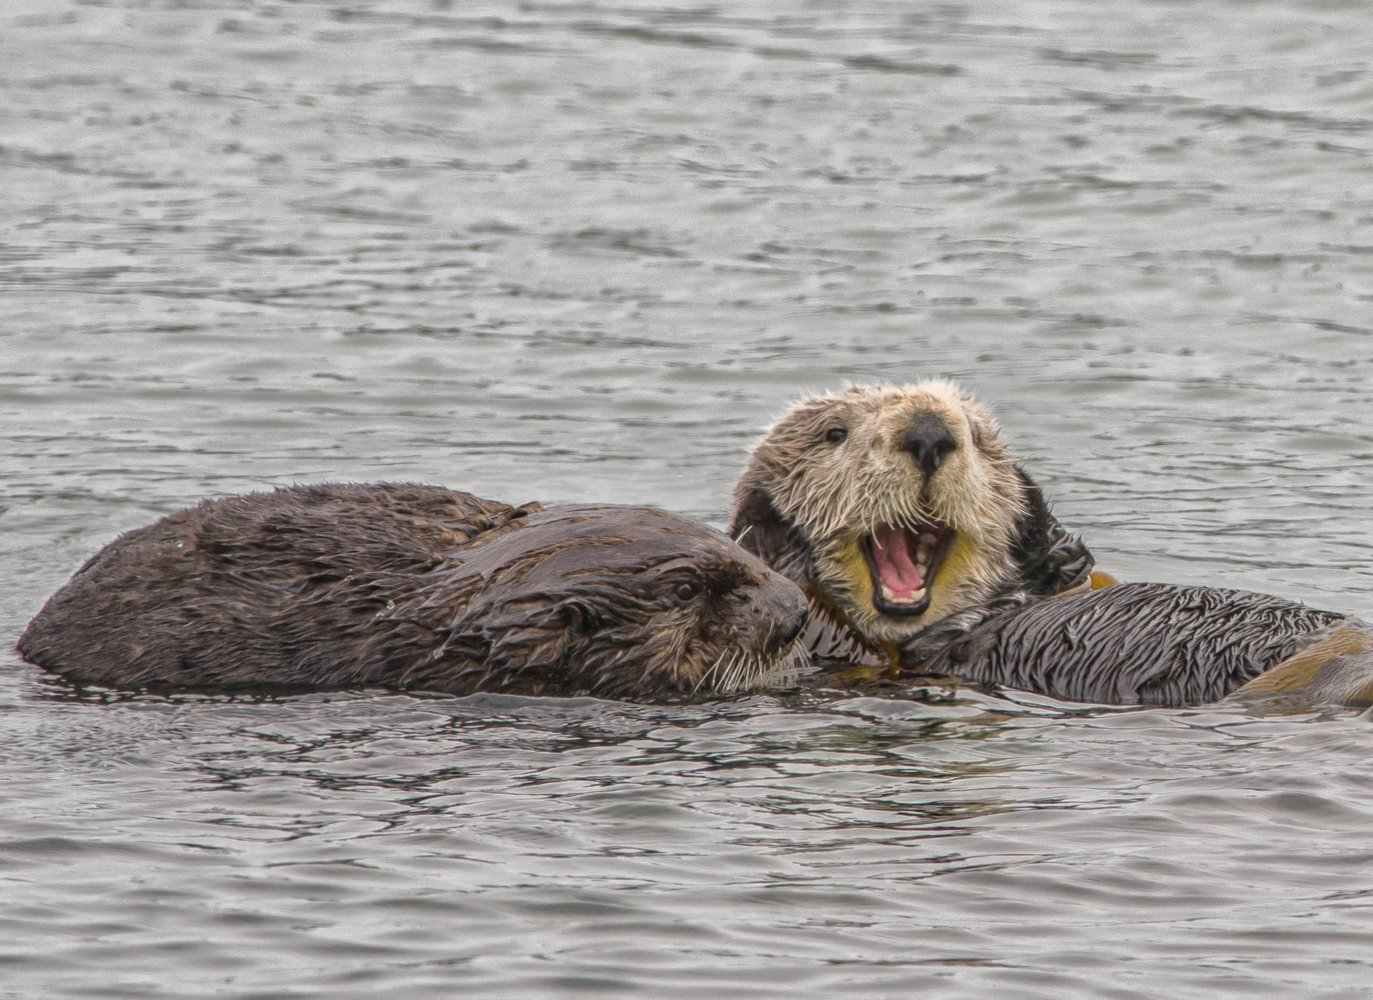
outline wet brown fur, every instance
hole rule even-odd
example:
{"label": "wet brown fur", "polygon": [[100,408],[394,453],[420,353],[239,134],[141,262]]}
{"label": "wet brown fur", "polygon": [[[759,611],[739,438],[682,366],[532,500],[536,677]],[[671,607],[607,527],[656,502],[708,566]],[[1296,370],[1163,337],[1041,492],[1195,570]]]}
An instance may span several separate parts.
{"label": "wet brown fur", "polygon": [[79,684],[138,690],[263,691],[377,687],[462,693],[485,691],[648,698],[698,689],[731,690],[764,681],[793,661],[807,608],[796,588],[715,530],[657,509],[625,506],[519,507],[433,486],[398,484],[333,484],[295,487],[205,502],[120,537],[90,559],[35,617],[18,643],[22,656]]}

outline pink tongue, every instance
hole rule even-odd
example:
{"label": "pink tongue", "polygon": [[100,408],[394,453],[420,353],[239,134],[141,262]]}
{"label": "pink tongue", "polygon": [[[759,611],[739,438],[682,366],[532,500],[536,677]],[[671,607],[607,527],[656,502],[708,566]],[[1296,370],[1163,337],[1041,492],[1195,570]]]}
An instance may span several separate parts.
{"label": "pink tongue", "polygon": [[874,534],[873,557],[880,580],[898,598],[910,596],[924,586],[924,575],[910,557],[909,535],[904,529],[892,527],[881,527]]}

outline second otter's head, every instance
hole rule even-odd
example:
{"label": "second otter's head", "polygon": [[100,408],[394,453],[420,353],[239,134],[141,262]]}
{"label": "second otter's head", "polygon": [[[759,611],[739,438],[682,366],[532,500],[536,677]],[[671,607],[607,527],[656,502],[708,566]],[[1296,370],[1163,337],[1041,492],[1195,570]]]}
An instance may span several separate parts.
{"label": "second otter's head", "polygon": [[531,513],[515,531],[490,533],[461,552],[461,563],[440,574],[432,599],[450,602],[458,592],[474,591],[459,610],[452,642],[476,644],[467,657],[486,671],[478,689],[516,688],[550,693],[591,692],[600,696],[638,699],[699,692],[733,693],[783,680],[806,659],[799,640],[808,617],[808,602],[793,583],[711,527],[647,506],[582,505]]}
{"label": "second otter's head", "polygon": [[1014,593],[1054,593],[1085,581],[1093,565],[1089,551],[1053,519],[1036,484],[1014,463],[992,415],[951,382],[934,380],[911,385],[860,385],[801,401],[772,426],[755,448],[736,489],[732,534],[744,546],[800,584],[836,626],[849,628],[870,646],[900,646],[955,616]]}

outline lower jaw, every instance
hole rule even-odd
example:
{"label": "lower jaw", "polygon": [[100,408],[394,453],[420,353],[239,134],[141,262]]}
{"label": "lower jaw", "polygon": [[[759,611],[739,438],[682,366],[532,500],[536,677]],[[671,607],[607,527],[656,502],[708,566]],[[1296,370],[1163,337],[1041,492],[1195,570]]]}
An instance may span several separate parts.
{"label": "lower jaw", "polygon": [[929,609],[932,598],[928,595],[916,602],[909,604],[894,604],[873,600],[873,610],[880,616],[893,619],[916,619],[922,616]]}
{"label": "lower jaw", "polygon": [[869,642],[898,646],[915,639],[939,619],[930,617],[924,612],[917,614],[893,614],[885,612],[873,605],[861,632]]}

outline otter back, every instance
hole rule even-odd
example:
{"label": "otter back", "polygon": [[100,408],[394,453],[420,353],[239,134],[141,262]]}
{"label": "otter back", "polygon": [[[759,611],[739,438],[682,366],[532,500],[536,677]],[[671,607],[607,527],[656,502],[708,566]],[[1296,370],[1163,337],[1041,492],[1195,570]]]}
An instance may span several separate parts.
{"label": "otter back", "polygon": [[296,487],[205,502],[117,538],[90,560],[43,606],[18,643],[23,657],[82,685],[151,690],[267,691],[378,687],[466,692],[484,690],[650,697],[669,692],[756,684],[792,663],[806,601],[793,585],[705,525],[651,508],[605,505],[544,510],[537,504],[516,506],[434,486],[399,484],[332,484]]}

